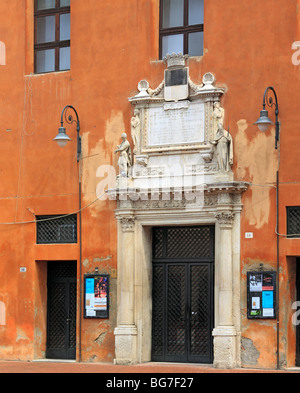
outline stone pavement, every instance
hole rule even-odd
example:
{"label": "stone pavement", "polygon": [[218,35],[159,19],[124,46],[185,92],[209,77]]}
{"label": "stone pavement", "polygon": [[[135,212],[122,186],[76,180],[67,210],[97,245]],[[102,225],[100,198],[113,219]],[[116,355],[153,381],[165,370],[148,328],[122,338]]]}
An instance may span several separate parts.
{"label": "stone pavement", "polygon": [[46,361],[35,361],[31,362],[15,361],[0,361],[0,374],[7,373],[74,373],[79,374],[83,373],[104,374],[140,374],[144,373],[151,374],[192,374],[215,373],[296,373],[300,373],[300,368],[285,370],[279,370],[246,369],[222,370],[216,369],[211,365],[188,364],[168,363],[156,363],[152,362],[133,366],[122,366],[104,363],[81,363],[70,361]]}

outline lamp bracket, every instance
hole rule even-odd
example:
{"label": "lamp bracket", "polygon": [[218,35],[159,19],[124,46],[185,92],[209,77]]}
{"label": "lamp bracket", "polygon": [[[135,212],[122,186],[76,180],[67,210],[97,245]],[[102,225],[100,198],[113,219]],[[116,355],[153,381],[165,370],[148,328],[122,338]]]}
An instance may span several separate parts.
{"label": "lamp bracket", "polygon": [[[72,125],[70,124],[76,123],[77,127],[77,162],[79,162],[81,154],[81,138],[79,134],[80,132],[80,123],[78,114],[76,110],[73,106],[69,105],[68,105],[63,108],[61,116],[61,127],[63,127],[64,119],[68,124]],[[75,120],[72,115],[73,114],[68,113],[69,109],[73,111],[76,117]]]}
{"label": "lamp bracket", "polygon": [[[69,105],[68,105],[64,107],[61,116],[61,122],[63,125],[64,119],[68,124],[72,124],[75,122],[77,125],[77,129],[79,126],[79,130],[76,131],[80,131],[80,125],[79,118],[78,114],[76,110],[73,106]],[[76,119],[74,119],[72,115],[67,113],[69,109],[73,110],[76,116]]]}
{"label": "lamp bracket", "polygon": [[[265,110],[266,105],[271,108],[275,105],[275,114],[276,120],[275,125],[276,129],[275,138],[275,149],[277,149],[278,145],[280,129],[280,124],[278,118],[279,113],[279,109],[277,95],[274,88],[272,86],[268,86],[270,87],[267,87],[264,94],[263,103],[263,109]],[[275,100],[275,102],[273,101],[273,97],[268,95],[271,91],[272,92]]]}
{"label": "lamp bracket", "polygon": [[[276,93],[273,87],[271,86],[269,86],[265,91],[263,101],[263,107],[265,110],[266,105],[271,108],[274,106],[276,107],[275,113],[275,115],[277,110],[277,115],[279,114],[278,105],[278,101]],[[275,103],[273,100],[273,96],[269,96],[271,90],[273,93],[275,99]]]}

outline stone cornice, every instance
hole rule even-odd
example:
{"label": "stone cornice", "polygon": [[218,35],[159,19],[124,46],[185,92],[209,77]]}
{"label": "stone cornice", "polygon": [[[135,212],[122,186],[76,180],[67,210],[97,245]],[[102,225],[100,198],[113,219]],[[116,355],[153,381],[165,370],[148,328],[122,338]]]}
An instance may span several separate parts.
{"label": "stone cornice", "polygon": [[110,199],[125,200],[129,198],[133,201],[142,200],[152,200],[154,195],[156,200],[160,200],[164,194],[176,195],[178,192],[185,193],[201,192],[205,195],[220,194],[241,194],[248,189],[249,184],[245,182],[239,182],[236,181],[232,182],[224,182],[220,183],[206,184],[200,187],[191,189],[185,188],[184,190],[171,187],[168,189],[160,188],[148,190],[129,188],[123,188],[109,189],[107,193]]}
{"label": "stone cornice", "polygon": [[243,182],[234,181],[232,182],[223,182],[208,184],[205,189],[208,193],[217,193],[224,192],[237,193],[241,193],[247,190],[249,186],[249,183]]}

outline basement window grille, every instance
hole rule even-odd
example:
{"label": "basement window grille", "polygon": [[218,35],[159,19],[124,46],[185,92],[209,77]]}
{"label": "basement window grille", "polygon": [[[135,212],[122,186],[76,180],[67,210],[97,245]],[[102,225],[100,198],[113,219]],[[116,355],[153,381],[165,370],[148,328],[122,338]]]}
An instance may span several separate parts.
{"label": "basement window grille", "polygon": [[49,216],[37,216],[37,244],[52,244],[73,243],[77,243],[77,215],[69,215],[63,217],[59,216],[47,215]]}
{"label": "basement window grille", "polygon": [[291,207],[287,207],[287,236],[290,238],[300,238],[300,206],[295,206]]}

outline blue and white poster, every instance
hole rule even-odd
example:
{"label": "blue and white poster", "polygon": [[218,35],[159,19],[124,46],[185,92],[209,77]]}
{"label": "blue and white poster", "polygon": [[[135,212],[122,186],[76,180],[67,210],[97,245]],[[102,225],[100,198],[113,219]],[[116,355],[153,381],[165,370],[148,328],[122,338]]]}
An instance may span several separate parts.
{"label": "blue and white poster", "polygon": [[265,308],[273,308],[274,306],[274,296],[273,291],[263,291],[262,294],[262,307]]}

